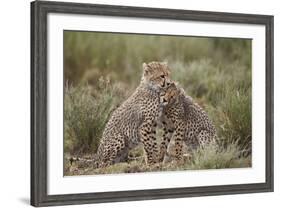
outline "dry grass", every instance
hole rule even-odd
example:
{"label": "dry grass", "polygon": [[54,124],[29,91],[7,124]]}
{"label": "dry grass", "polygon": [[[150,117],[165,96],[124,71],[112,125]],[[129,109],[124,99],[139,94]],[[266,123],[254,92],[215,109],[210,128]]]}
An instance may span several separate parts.
{"label": "dry grass", "polygon": [[[244,157],[242,153],[243,153],[236,144],[230,144],[227,148],[217,147],[211,145],[203,149],[199,149],[191,153],[185,152],[184,153],[184,157],[182,161],[178,162],[174,159],[174,154],[175,156],[173,143],[170,144],[169,151],[169,156],[166,156],[164,163],[155,164],[150,166],[146,165],[144,157],[144,152],[141,144],[140,146],[130,152],[130,156],[128,161],[123,163],[119,163],[109,166],[105,168],[96,168],[95,163],[94,156],[90,157],[87,159],[80,159],[74,162],[70,165],[69,159],[65,161],[66,165],[65,171],[65,175],[71,176],[72,175],[81,175],[104,174],[132,173],[145,172],[171,171],[194,170],[212,169],[235,168],[240,168],[251,167],[251,156]],[[187,149],[184,147],[184,151]]]}

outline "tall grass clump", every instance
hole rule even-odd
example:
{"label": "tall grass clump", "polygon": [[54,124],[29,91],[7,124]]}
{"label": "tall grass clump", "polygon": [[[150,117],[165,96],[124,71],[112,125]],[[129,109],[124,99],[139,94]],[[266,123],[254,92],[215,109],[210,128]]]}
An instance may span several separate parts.
{"label": "tall grass clump", "polygon": [[[224,146],[234,141],[237,141],[242,150],[243,148],[247,154],[251,152],[252,129],[251,122],[252,115],[251,110],[251,91],[249,90],[245,93],[241,93],[239,90],[231,88],[226,88],[226,91],[221,102],[221,104],[218,114],[216,122],[220,123],[219,128],[220,134],[224,136],[225,140],[222,140]],[[232,93],[232,96],[228,96],[227,92],[228,93]]]}
{"label": "tall grass clump", "polygon": [[201,169],[212,169],[233,168],[240,168],[247,167],[251,166],[251,157],[241,157],[242,151],[239,146],[235,143],[229,143],[227,147],[225,148],[218,148],[217,146],[213,145],[206,146],[204,149],[201,148],[197,150],[193,153],[193,156],[190,164],[186,165],[187,170],[188,169],[192,169],[196,170]]}
{"label": "tall grass clump", "polygon": [[64,141],[64,149],[67,153],[80,155],[80,154],[96,152],[104,127],[111,113],[121,102],[125,96],[124,90],[116,85],[111,84],[109,80],[100,79],[97,88],[93,89],[90,85],[81,85],[77,86],[67,85],[65,86],[64,117],[64,126],[65,130]]}

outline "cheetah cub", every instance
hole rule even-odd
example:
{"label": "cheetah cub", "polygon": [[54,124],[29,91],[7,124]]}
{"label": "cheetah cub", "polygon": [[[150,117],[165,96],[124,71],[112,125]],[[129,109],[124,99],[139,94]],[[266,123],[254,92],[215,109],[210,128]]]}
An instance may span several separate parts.
{"label": "cheetah cub", "polygon": [[158,62],[152,62],[148,64],[144,63],[143,66],[143,75],[140,84],[132,95],[119,107],[114,111],[105,128],[100,143],[97,154],[98,156],[98,167],[105,167],[112,164],[124,161],[127,159],[129,150],[133,148],[140,143],[143,143],[146,154],[146,162],[150,164],[158,162],[158,149],[156,139],[156,118],[158,118],[160,106],[160,91],[168,86],[171,82],[169,78],[170,71],[166,63]]}
{"label": "cheetah cub", "polygon": [[163,129],[164,131],[163,138],[160,145],[160,161],[162,162],[167,151],[167,146],[168,146],[173,135],[175,139],[175,152],[177,160],[182,160],[182,153],[183,143],[184,141],[189,150],[193,150],[199,147],[204,147],[204,145],[212,143],[216,144],[216,131],[214,126],[204,110],[196,103],[195,103],[191,97],[185,95],[185,93],[183,89],[179,87],[173,82],[167,89],[166,91],[161,92],[160,96],[160,100],[162,108],[162,112],[160,118],[164,128]]}

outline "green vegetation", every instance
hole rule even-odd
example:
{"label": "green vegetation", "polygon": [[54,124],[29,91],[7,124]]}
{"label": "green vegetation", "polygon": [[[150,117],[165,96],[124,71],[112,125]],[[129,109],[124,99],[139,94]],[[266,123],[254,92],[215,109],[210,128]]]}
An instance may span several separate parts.
{"label": "green vegetation", "polygon": [[163,36],[78,32],[64,32],[65,101],[64,112],[64,144],[65,160],[69,157],[93,157],[97,149],[105,125],[113,110],[131,94],[139,83],[141,75],[143,62],[158,61],[167,61],[171,69],[171,75],[173,80],[177,81],[194,100],[205,109],[216,127],[219,139],[219,149],[209,148],[194,152],[192,159],[181,165],[176,165],[172,162],[160,167],[146,167],[144,163],[143,152],[138,150],[133,157],[137,158],[127,163],[117,164],[109,168],[99,170],[89,165],[73,172],[78,162],[74,163],[71,167],[65,167],[65,175],[128,172],[164,170],[199,169],[245,167],[251,166],[251,79],[251,41],[239,39],[182,37],[176,36]]}
{"label": "green vegetation", "polygon": [[125,94],[117,84],[111,85],[109,80],[105,80],[100,78],[97,86],[94,88],[88,85],[78,86],[74,87],[71,85],[66,85],[65,89],[64,106],[64,119],[65,123],[64,140],[64,151],[72,154],[79,155],[89,152],[96,152],[104,127],[111,113],[125,98]]}

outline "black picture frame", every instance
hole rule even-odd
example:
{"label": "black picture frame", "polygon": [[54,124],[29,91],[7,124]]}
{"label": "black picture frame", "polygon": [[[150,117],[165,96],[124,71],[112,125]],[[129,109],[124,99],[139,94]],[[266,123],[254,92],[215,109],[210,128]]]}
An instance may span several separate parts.
{"label": "black picture frame", "polygon": [[[196,11],[150,8],[119,6],[87,4],[58,2],[38,1],[31,2],[31,205],[36,206],[42,206],[93,203],[110,202],[140,200],[171,198],[214,195],[233,194],[264,192],[272,192],[274,184],[273,179],[274,172],[273,165],[273,104],[274,99],[273,90],[273,31],[274,17],[269,15],[262,15]],[[266,75],[265,79],[266,85],[266,158],[266,182],[262,183],[193,187],[145,190],[126,191],[94,193],[86,193],[59,195],[47,195],[47,188],[47,103],[48,99],[47,92],[47,15],[50,13],[75,14],[98,15],[149,18],[200,21],[251,24],[264,25],[266,29]]]}

